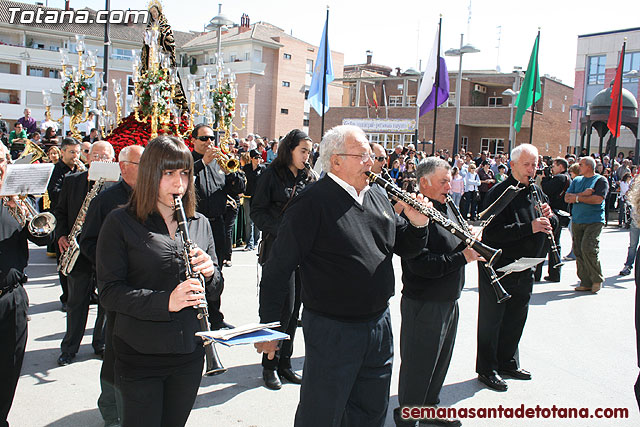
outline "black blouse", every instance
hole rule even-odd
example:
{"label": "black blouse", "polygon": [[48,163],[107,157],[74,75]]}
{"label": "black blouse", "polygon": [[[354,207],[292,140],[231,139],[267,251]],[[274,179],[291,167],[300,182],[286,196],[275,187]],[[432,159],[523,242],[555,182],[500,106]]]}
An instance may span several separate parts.
{"label": "black blouse", "polygon": [[[194,335],[199,329],[196,309],[188,307],[178,312],[170,312],[168,308],[170,295],[177,285],[185,280],[185,266],[182,254],[182,242],[176,230],[175,240],[170,237],[165,222],[159,214],[152,214],[143,225],[125,208],[118,208],[108,215],[100,232],[97,248],[96,259],[97,278],[101,301],[107,310],[116,312],[114,331],[114,347],[118,353],[118,341],[127,345],[122,347],[132,354],[186,355],[202,349],[202,340]],[[208,299],[216,299],[220,295],[222,280],[215,253],[215,248],[209,221],[197,212],[195,217],[188,220],[189,237],[211,257],[216,268],[213,276],[207,279],[205,285]]]}

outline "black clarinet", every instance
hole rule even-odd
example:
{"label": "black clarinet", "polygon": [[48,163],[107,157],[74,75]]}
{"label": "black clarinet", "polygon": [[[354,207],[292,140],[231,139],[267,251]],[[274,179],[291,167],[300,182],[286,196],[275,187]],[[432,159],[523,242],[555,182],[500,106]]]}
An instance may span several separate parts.
{"label": "black clarinet", "polygon": [[[174,194],[174,205],[178,227],[183,243],[183,258],[185,263],[186,275],[187,278],[193,278],[197,279],[202,287],[205,287],[204,275],[194,272],[191,263],[191,258],[190,251],[196,247],[194,242],[190,239],[189,234],[186,216],[180,196]],[[213,342],[209,340],[204,340],[203,343],[205,350],[206,367],[205,372],[205,376],[212,376],[224,373],[227,369],[223,367],[221,363],[215,348]],[[209,322],[208,307],[206,300],[203,293],[203,302],[194,307],[197,311],[201,332],[210,332]]]}
{"label": "black clarinet", "polygon": [[[496,273],[492,266],[487,262],[478,261],[481,270],[486,274],[495,293],[497,298],[497,303],[501,303],[512,297],[503,287],[500,283]],[[463,217],[453,199],[448,194],[446,198],[446,203],[450,208],[461,226],[469,233],[472,233],[467,222]]]}
{"label": "black clarinet", "polygon": [[410,193],[402,190],[389,181],[383,179],[379,176],[372,172],[368,171],[364,173],[366,174],[371,182],[375,182],[384,188],[389,195],[397,198],[415,209],[422,214],[426,216],[437,224],[453,234],[468,246],[472,248],[477,252],[491,265],[500,257],[502,250],[492,248],[477,240],[475,236],[467,231],[447,217],[443,215],[436,209],[428,206],[411,197]]}
{"label": "black clarinet", "polygon": [[[556,243],[552,231],[552,233],[546,233],[550,246],[549,254],[550,256],[549,263],[553,268],[557,268],[565,264],[562,262],[559,249]],[[542,210],[542,206],[543,202],[542,198],[538,191],[534,178],[529,178],[529,184],[532,200],[535,205],[535,209],[539,216],[543,216]]]}

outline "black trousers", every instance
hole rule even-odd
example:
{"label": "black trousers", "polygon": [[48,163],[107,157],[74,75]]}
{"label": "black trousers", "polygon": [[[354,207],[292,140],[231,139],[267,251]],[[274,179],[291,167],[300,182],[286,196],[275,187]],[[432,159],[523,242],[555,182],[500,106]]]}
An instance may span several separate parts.
{"label": "black trousers", "polygon": [[293,345],[299,317],[299,313],[301,305],[301,283],[299,269],[296,269],[290,280],[294,280],[295,294],[292,299],[290,295],[287,296],[287,301],[284,307],[290,307],[293,303],[293,310],[287,328],[284,332],[290,336],[290,340],[282,340],[280,349],[276,353],[273,359],[269,360],[266,354],[263,354],[262,361],[263,368],[272,370],[281,369],[291,369],[291,358],[293,351]]}
{"label": "black trousers", "polygon": [[15,393],[24,357],[27,338],[27,320],[28,298],[23,286],[19,286],[12,291],[0,296],[0,427],[8,426],[7,419]]}
{"label": "black trousers", "polygon": [[388,309],[376,319],[364,322],[342,322],[319,315],[305,309],[303,313],[303,325],[306,353],[300,399],[295,418],[295,427],[363,426],[374,427],[384,425],[388,407],[393,355],[393,341],[391,321]]}
{"label": "black trousers", "polygon": [[[68,291],[67,276],[66,276],[58,271],[58,275],[62,291],[62,295],[60,297],[60,301],[64,304],[66,304],[68,299]],[[61,255],[59,247],[56,241],[54,244],[57,264],[59,264],[60,260],[60,255]]]}
{"label": "black trousers", "polygon": [[[221,266],[225,255],[225,226],[224,215],[220,215],[209,219],[214,240],[215,249],[218,265]],[[224,320],[224,314],[220,311],[221,305],[221,294],[219,299],[207,299],[209,315],[209,319],[211,326]]]}
{"label": "black trousers", "polygon": [[533,283],[533,269],[522,272],[510,274],[501,280],[501,284],[511,296],[509,300],[498,304],[495,293],[490,284],[487,275],[479,271],[479,304],[477,342],[476,372],[485,375],[489,375],[500,369],[519,369],[518,345],[526,322]]}
{"label": "black trousers", "polygon": [[[187,365],[175,367],[171,372],[164,375],[156,375],[152,369],[147,369],[140,367],[125,366],[120,360],[116,360],[116,387],[122,397],[121,427],[157,426],[168,427],[177,427],[185,425],[195,401],[202,376],[203,364],[203,358],[199,358]],[[125,376],[121,374],[122,370],[129,372],[135,372],[135,376]]]}
{"label": "black trousers", "polygon": [[401,362],[399,379],[398,398],[400,406],[436,406],[440,401],[439,397],[450,363],[456,337],[459,314],[457,301],[422,301],[408,298],[403,295],[401,303],[402,324],[401,328],[400,345]]}
{"label": "black trousers", "polygon": [[115,312],[106,312],[106,321],[104,337],[105,343],[105,349],[100,374],[100,379],[101,393],[98,399],[97,404],[103,419],[107,423],[116,421],[120,418],[117,405],[121,406],[121,402],[117,404],[117,400],[115,385],[115,357],[112,340],[112,335],[115,322]]}
{"label": "black trousers", "polygon": [[[233,229],[237,219],[238,215],[238,208],[234,208],[227,206],[224,217],[225,235],[224,251],[223,260],[231,261],[233,245]],[[221,262],[219,259],[218,261],[220,264]]]}
{"label": "black trousers", "polygon": [[[76,354],[78,350],[85,332],[90,302],[90,298],[95,286],[95,278],[88,261],[79,258],[69,276],[67,277],[69,294],[67,302],[67,327],[66,332],[61,344],[61,351],[65,353]],[[94,327],[92,342],[93,350],[98,350],[104,346],[105,309],[98,303],[98,313]]]}

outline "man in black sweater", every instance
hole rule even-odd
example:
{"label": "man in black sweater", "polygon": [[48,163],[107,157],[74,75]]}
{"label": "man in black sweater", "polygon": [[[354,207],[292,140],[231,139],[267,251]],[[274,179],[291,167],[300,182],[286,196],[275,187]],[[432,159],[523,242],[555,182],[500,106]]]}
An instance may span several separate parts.
{"label": "man in black sweater", "polygon": [[[137,179],[138,166],[144,147],[136,145],[124,147],[120,152],[118,158],[122,178],[121,181],[97,195],[90,205],[86,217],[82,232],[79,238],[80,251],[92,263],[94,273],[96,269],[96,251],[99,233],[106,217],[111,211],[128,203]],[[116,426],[120,423],[118,411],[116,405],[114,370],[115,357],[112,342],[112,336],[115,320],[115,312],[106,312],[106,323],[104,333],[105,346],[100,376],[101,393],[98,399],[98,406],[106,426]]]}
{"label": "man in black sweater", "polygon": [[[400,346],[401,361],[398,394],[400,408],[394,409],[394,418],[398,426],[415,426],[416,420],[402,420],[402,407],[435,406],[439,403],[439,396],[450,362],[455,341],[459,314],[457,302],[465,281],[465,265],[478,259],[478,254],[472,249],[467,247],[449,231],[432,222],[428,226],[429,241],[417,258],[402,258],[403,286],[401,305],[402,320]],[[444,217],[448,217],[446,199],[450,189],[451,175],[449,162],[437,157],[430,157],[420,164],[416,171],[420,191]],[[433,419],[443,425],[460,425],[459,420]]]}
{"label": "man in black sweater", "polygon": [[[541,184],[542,190],[549,199],[549,205],[554,212],[563,211],[568,212],[568,204],[564,201],[564,196],[568,188],[571,181],[567,173],[568,167],[567,161],[563,158],[556,158],[553,163],[550,169],[545,169]],[[549,254],[548,275],[545,280],[553,282],[560,282],[561,278],[561,267],[554,268],[551,264],[551,254]],[[560,242],[560,237],[562,226],[559,222],[554,229],[554,238],[559,252],[561,251]]]}
{"label": "man in black sweater", "polygon": [[[409,257],[416,256],[426,244],[428,218],[400,202],[409,221],[396,215],[386,195],[380,187],[369,187],[366,172],[371,169],[373,156],[364,132],[355,126],[337,126],[326,133],[323,139],[320,160],[327,175],[297,197],[285,212],[270,256],[264,268],[260,296],[260,317],[262,322],[281,321],[281,330],[286,330],[292,307],[285,304],[285,296],[294,292],[288,279],[298,265],[302,279],[303,323],[306,353],[301,393],[294,426],[332,426],[337,425],[382,426],[387,413],[393,354],[393,340],[387,301],[394,293],[393,253]],[[273,358],[278,344],[274,342],[256,344],[257,349]]]}
{"label": "man in black sweater", "polygon": [[[496,296],[487,276],[479,271],[479,305],[476,371],[481,382],[496,391],[506,391],[508,387],[501,375],[522,380],[531,380],[531,374],[519,366],[518,346],[527,317],[534,278],[534,267],[523,271],[511,273],[499,281],[511,296],[510,300],[497,304]],[[496,215],[490,223],[484,228],[482,242],[493,248],[502,249],[502,255],[495,265],[496,270],[523,257],[544,257],[548,249],[546,233],[552,233],[553,226],[557,221],[547,203],[542,204],[542,216],[538,217],[535,206],[532,200],[529,179],[535,176],[538,157],[538,150],[531,144],[521,144],[512,151],[510,165],[512,173],[507,179],[492,188],[485,199],[483,209],[489,206],[510,186],[526,187],[518,193],[508,206]]]}

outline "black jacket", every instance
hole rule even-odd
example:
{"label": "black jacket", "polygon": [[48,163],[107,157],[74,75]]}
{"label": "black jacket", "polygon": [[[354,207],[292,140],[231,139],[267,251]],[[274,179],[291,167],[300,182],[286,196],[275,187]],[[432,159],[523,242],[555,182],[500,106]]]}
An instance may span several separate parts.
{"label": "black jacket", "polygon": [[[532,221],[538,217],[532,201],[530,188],[529,186],[517,194],[508,206],[495,216],[491,222],[483,230],[482,242],[495,249],[502,248],[502,254],[499,260],[495,263],[494,268],[497,269],[513,262],[521,257],[545,257],[548,250],[548,239],[545,233],[532,233]],[[518,186],[518,181],[511,175],[507,179],[491,188],[484,200],[482,209],[484,210],[500,196],[509,185]],[[550,220],[553,227],[557,227],[557,218],[553,215]],[[546,195],[538,188],[539,193],[546,202]]]}
{"label": "black jacket", "polygon": [[569,186],[570,180],[569,176],[566,174],[558,174],[560,175],[546,176],[546,175],[542,178],[541,185],[543,191],[549,199],[549,203],[552,209],[567,211],[568,209],[567,203],[564,200],[564,196]]}
{"label": "black jacket", "polygon": [[[431,221],[428,226],[428,232],[429,238],[426,246],[416,258],[402,258],[401,263],[402,267],[403,295],[413,299],[433,301],[454,301],[459,298],[465,281],[465,266],[467,262],[462,251],[466,248],[452,233]],[[435,200],[431,200],[434,206],[446,217],[448,212],[446,206]]]}
{"label": "black jacket", "polygon": [[262,173],[266,170],[266,166],[260,163],[254,171],[252,164],[248,162],[243,168],[247,181],[246,185],[245,196],[250,196],[250,197],[254,195],[258,180]]}
{"label": "black jacket", "polygon": [[128,203],[132,192],[132,189],[123,179],[110,188],[106,189],[98,194],[90,204],[78,243],[82,254],[89,259],[95,268],[96,263],[96,250],[99,234],[106,216],[115,208],[123,206]]}
{"label": "black jacket", "polygon": [[290,199],[295,198],[312,180],[307,174],[305,170],[301,170],[296,177],[288,168],[275,168],[272,164],[263,172],[258,180],[256,189],[251,202],[251,210],[250,215],[252,220],[259,229],[264,232],[273,236],[277,235],[283,209]]}
{"label": "black jacket", "polygon": [[[136,352],[146,354],[191,354],[201,346],[202,340],[194,335],[200,328],[196,310],[189,307],[177,312],[168,312],[169,295],[186,277],[184,260],[182,256],[182,243],[176,231],[175,240],[170,237],[165,222],[159,214],[152,214],[143,225],[125,208],[118,208],[107,215],[98,239],[96,257],[97,280],[101,301],[107,311],[115,311],[114,340],[119,339]],[[205,282],[208,299],[217,299],[221,288],[221,276],[216,257],[209,221],[199,213],[193,218],[187,219],[190,238],[211,257],[216,267],[214,275]]]}
{"label": "black jacket", "polygon": [[197,197],[197,211],[201,213],[208,218],[213,218],[224,215],[226,207],[226,193],[224,189],[226,182],[226,176],[214,159],[208,166],[203,161],[203,155],[193,151],[192,154],[194,161],[195,188]]}
{"label": "black jacket", "polygon": [[47,191],[51,204],[52,211],[57,205],[60,192],[62,190],[63,180],[66,175],[72,173],[72,169],[68,167],[65,163],[60,160],[55,165],[47,187]]}

